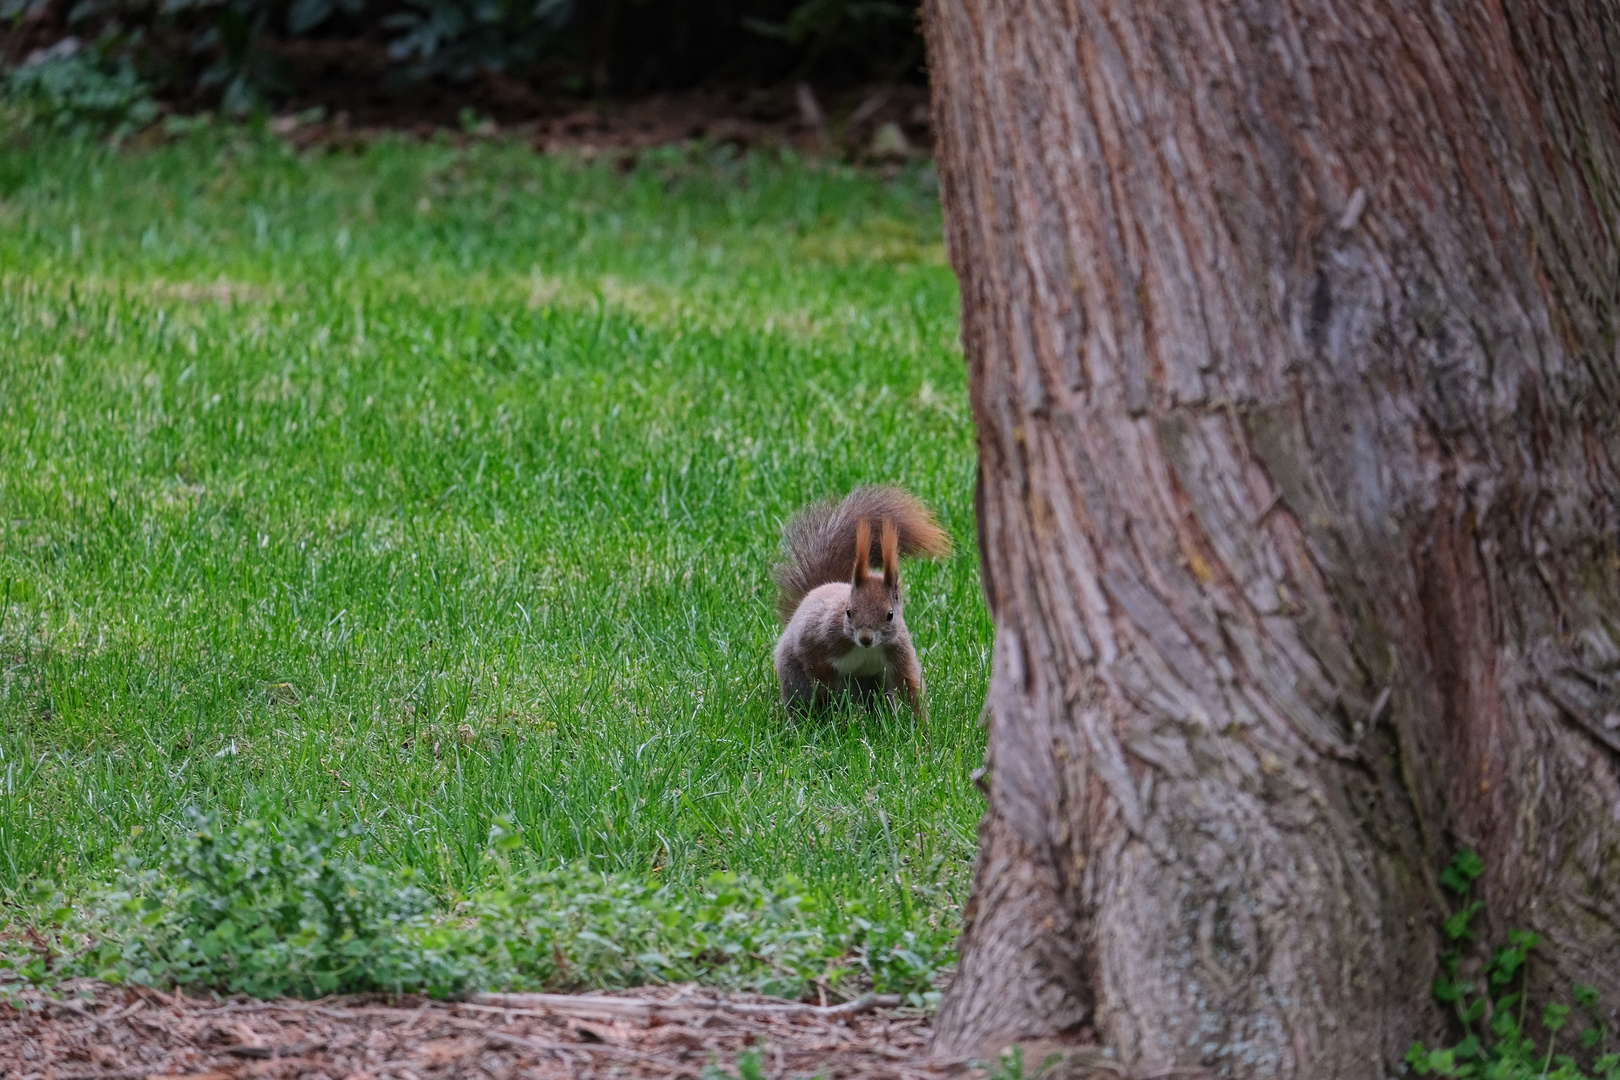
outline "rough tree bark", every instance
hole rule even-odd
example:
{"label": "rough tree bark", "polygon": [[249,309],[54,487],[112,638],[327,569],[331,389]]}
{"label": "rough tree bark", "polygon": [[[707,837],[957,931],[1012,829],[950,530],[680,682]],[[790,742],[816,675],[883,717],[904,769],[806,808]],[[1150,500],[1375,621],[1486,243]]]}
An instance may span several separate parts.
{"label": "rough tree bark", "polygon": [[980,540],[996,638],[989,700],[988,808],[957,976],[937,1017],[937,1050],[964,1055],[1092,1025],[1123,1061],[1147,1073],[1182,1066],[1235,1076],[1390,1076],[1414,1038],[1441,1039],[1447,1023],[1431,998],[1442,903],[1436,875],[1460,845],[1483,854],[1489,936],[1523,925],[1545,936],[1530,975],[1537,995],[1582,980],[1620,1005],[1620,90],[1620,10],[1609,0],[931,0],[925,10],[941,175],[980,445]]}

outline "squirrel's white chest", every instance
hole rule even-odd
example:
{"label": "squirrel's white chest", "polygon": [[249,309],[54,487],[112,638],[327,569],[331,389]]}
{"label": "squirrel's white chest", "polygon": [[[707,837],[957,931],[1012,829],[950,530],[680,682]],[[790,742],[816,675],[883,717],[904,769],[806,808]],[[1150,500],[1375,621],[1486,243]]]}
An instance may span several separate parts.
{"label": "squirrel's white chest", "polygon": [[884,650],[880,647],[858,647],[833,661],[834,668],[842,675],[849,677],[869,677],[884,674],[886,662]]}

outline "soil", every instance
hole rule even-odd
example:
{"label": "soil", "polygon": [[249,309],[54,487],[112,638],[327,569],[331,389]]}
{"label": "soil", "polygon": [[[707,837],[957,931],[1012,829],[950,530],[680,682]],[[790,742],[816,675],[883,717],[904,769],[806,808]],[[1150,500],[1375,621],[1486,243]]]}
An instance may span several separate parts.
{"label": "soil", "polygon": [[[726,1076],[739,1075],[739,1053],[759,1054],[759,1074],[777,1080],[812,1076],[912,1080],[983,1077],[984,1069],[929,1060],[927,1019],[917,1010],[887,1008],[840,1016],[777,1004],[753,995],[726,995],[694,986],[649,988],[624,994],[553,1000],[564,1007],[521,1008],[368,996],[326,999],[318,1002],[203,998],[88,982],[66,987],[61,998],[32,997],[0,1008],[0,1080],[248,1080],[256,1077],[320,1080],[430,1080],[434,1077],[638,1080],[668,1077],[700,1078],[712,1063]],[[618,1003],[589,1019],[592,1003]]]}
{"label": "soil", "polygon": [[388,133],[403,133],[422,138],[503,138],[527,142],[536,152],[599,155],[628,162],[649,148],[702,142],[745,150],[791,149],[808,156],[830,156],[865,164],[890,164],[930,155],[931,143],[926,92],[907,86],[871,87],[839,98],[839,112],[827,114],[817,102],[808,118],[801,110],[785,115],[744,93],[693,92],[627,101],[558,102],[505,111],[506,121],[472,107],[466,121],[447,122],[430,110],[392,110],[355,101],[355,109],[336,107],[296,98],[270,120],[272,128],[299,145],[356,146]]}

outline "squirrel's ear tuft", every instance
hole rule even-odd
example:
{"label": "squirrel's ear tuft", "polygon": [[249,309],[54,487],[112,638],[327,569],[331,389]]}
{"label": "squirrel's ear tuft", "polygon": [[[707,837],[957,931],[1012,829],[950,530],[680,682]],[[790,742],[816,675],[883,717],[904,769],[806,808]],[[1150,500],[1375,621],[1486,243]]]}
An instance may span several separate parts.
{"label": "squirrel's ear tuft", "polygon": [[894,592],[899,586],[899,540],[897,527],[892,520],[886,519],[882,521],[881,548],[884,582],[887,589]]}
{"label": "squirrel's ear tuft", "polygon": [[858,589],[865,583],[870,565],[871,549],[871,525],[869,520],[863,518],[858,522],[856,533],[855,555],[852,573],[852,586]]}

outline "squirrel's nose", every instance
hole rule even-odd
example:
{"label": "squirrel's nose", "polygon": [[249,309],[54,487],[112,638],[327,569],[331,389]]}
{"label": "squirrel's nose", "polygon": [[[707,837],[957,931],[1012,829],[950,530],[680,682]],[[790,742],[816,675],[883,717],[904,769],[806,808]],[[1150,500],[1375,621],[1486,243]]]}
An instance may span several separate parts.
{"label": "squirrel's nose", "polygon": [[861,645],[865,646],[869,646],[872,644],[873,638],[872,634],[868,632],[862,632],[859,637]]}

